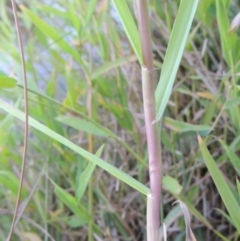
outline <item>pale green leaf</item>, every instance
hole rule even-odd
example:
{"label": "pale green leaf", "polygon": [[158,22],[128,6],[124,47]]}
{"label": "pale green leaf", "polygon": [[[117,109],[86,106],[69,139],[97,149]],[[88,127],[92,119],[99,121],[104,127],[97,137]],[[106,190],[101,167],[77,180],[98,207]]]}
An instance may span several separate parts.
{"label": "pale green leaf", "polygon": [[206,165],[213,180],[222,199],[227,209],[230,216],[235,224],[235,226],[239,233],[240,233],[240,209],[239,205],[236,200],[228,185],[226,181],[223,177],[217,165],[210,154],[204,142],[200,136],[198,136],[198,140],[200,147],[201,152],[205,161]]}
{"label": "pale green leaf", "polygon": [[240,183],[238,179],[237,179],[236,183],[237,181],[237,186],[239,197],[240,199]]}
{"label": "pale green leaf", "polygon": [[96,69],[94,69],[91,75],[91,79],[97,79],[97,78],[102,76],[111,70],[120,66],[127,63],[129,61],[133,61],[137,58],[134,56],[130,56],[128,57],[117,59],[113,61],[105,63],[100,67]]}
{"label": "pale green leaf", "polygon": [[[0,170],[0,182],[1,186],[10,190],[15,195],[17,195],[19,186],[19,178],[17,177],[12,173],[6,170]],[[22,193],[22,195],[25,199],[27,195],[27,191],[25,187],[23,186]]]}
{"label": "pale green leaf", "polygon": [[[46,126],[37,121],[31,117],[29,115],[29,125],[64,145],[82,156],[88,160],[94,163],[115,177],[119,179],[133,188],[138,191],[147,196],[150,191],[149,188],[130,176],[114,166],[106,162],[100,158],[92,154],[81,148],[67,139],[55,132]],[[14,116],[23,121],[25,120],[25,116],[23,112],[1,100],[0,101],[0,108],[4,110]]]}
{"label": "pale green leaf", "polygon": [[139,33],[133,18],[125,0],[112,0],[116,8],[122,23],[127,36],[132,46],[140,64],[144,63],[143,62],[142,59],[142,55],[140,39]]}
{"label": "pale green leaf", "polygon": [[[76,204],[77,203],[75,198],[70,194],[60,187],[55,183],[52,181],[55,187],[55,192],[57,196],[72,212],[79,217],[85,222],[88,222],[92,220],[92,218],[85,207],[80,203]],[[102,232],[102,231],[97,225],[93,223],[93,229],[99,234],[103,233]]]}
{"label": "pale green leaf", "polygon": [[240,173],[240,159],[231,148],[227,145],[226,145],[224,141],[220,140],[219,141],[223,147],[225,151],[233,166],[235,168],[238,173]]}
{"label": "pale green leaf", "polygon": [[67,221],[66,219],[66,224],[71,228],[78,228],[83,226],[87,224],[87,222],[77,216],[71,216]]}
{"label": "pale green leaf", "polygon": [[198,133],[202,136],[206,136],[207,135],[211,132],[212,128],[210,126],[204,125],[195,125],[179,121],[166,117],[164,119],[164,125],[171,129],[172,130],[177,132],[180,133],[186,132],[193,133],[193,134],[197,132]]}
{"label": "pale green leaf", "polygon": [[[83,195],[87,187],[87,185],[92,175],[95,168],[96,164],[89,162],[86,168],[81,174],[79,178],[77,191],[76,192],[76,198],[78,202],[79,202]],[[104,145],[102,145],[98,150],[96,154],[97,158],[98,157],[101,155]]]}
{"label": "pale green leaf", "polygon": [[172,194],[179,195],[180,195],[181,191],[182,191],[182,187],[178,182],[178,181],[170,176],[164,176],[162,180],[163,189],[164,189],[172,193]]}
{"label": "pale green leaf", "polygon": [[81,59],[80,59],[79,55],[76,50],[69,45],[62,37],[55,28],[49,25],[44,21],[24,6],[21,6],[22,11],[26,14],[33,24],[45,35],[51,39],[58,45],[67,53],[68,53],[75,58],[74,59],[80,63],[81,63]]}
{"label": "pale green leaf", "polygon": [[232,100],[227,101],[224,105],[225,110],[226,109],[229,109],[233,107],[239,106],[240,104],[240,97],[236,98]]}
{"label": "pale green leaf", "polygon": [[88,9],[86,18],[84,26],[86,27],[87,26],[89,22],[92,17],[96,7],[98,0],[90,0],[89,3],[88,8],[86,9]]}
{"label": "pale green leaf", "polygon": [[17,84],[17,80],[13,78],[5,76],[0,76],[0,88],[14,88]]}
{"label": "pale green leaf", "polygon": [[9,136],[10,132],[10,128],[13,123],[14,119],[12,115],[7,115],[7,117],[6,115],[2,121],[1,119],[0,126],[0,152],[2,151],[7,143]]}
{"label": "pale green leaf", "polygon": [[86,132],[92,134],[100,136],[108,136],[108,133],[104,132],[105,131],[99,128],[95,125],[92,123],[88,121],[83,120],[79,118],[71,116],[59,116],[55,119],[62,123],[67,125],[78,130]]}
{"label": "pale green leaf", "polygon": [[166,107],[171,94],[173,85],[177,72],[182,56],[189,32],[196,10],[198,4],[198,0],[182,0],[180,4],[179,10],[172,30],[169,42],[163,64],[160,79],[155,93],[156,103],[156,110],[157,114],[156,119],[160,120]]}
{"label": "pale green leaf", "polygon": [[237,38],[236,34],[230,33],[228,33],[228,32],[230,28],[230,23],[228,17],[228,9],[229,1],[222,0],[218,0],[217,2],[216,0],[216,10],[218,27],[220,35],[221,43],[221,45],[224,57],[229,67],[230,65],[231,67],[231,59],[232,57],[234,62],[238,60],[239,51]]}

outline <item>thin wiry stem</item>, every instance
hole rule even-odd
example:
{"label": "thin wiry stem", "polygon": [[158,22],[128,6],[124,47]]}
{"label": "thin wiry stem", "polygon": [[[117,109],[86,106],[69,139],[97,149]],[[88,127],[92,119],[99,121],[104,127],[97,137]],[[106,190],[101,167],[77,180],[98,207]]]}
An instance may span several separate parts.
{"label": "thin wiry stem", "polygon": [[24,147],[22,161],[21,171],[19,185],[17,197],[15,207],[14,214],[11,226],[7,240],[8,241],[10,241],[15,227],[15,224],[18,212],[21,194],[22,190],[24,173],[27,152],[28,136],[28,101],[27,84],[27,80],[25,62],[23,47],[20,32],[19,23],[17,15],[16,5],[15,0],[12,0],[12,5],[14,17],[16,28],[18,38],[18,42],[20,51],[22,66],[23,77],[24,87],[24,92],[25,112],[25,124],[24,143]]}

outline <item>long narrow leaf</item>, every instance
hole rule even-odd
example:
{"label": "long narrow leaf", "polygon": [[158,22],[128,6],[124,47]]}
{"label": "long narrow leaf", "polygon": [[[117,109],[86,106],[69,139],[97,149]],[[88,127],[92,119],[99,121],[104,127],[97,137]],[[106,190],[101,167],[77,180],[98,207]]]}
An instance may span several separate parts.
{"label": "long narrow leaf", "polygon": [[239,197],[240,199],[240,183],[238,179],[235,181],[237,182],[237,186]]}
{"label": "long narrow leaf", "polygon": [[162,116],[165,109],[171,93],[173,85],[176,75],[180,62],[183,53],[187,38],[196,10],[198,4],[198,0],[182,0],[179,9],[173,28],[170,38],[162,69],[161,73],[160,80],[155,93],[156,101],[156,110],[157,114],[156,119],[159,120]]}
{"label": "long narrow leaf", "polygon": [[22,10],[29,18],[34,25],[45,35],[54,41],[58,45],[66,52],[73,56],[74,59],[80,63],[81,63],[81,59],[80,59],[79,55],[76,50],[69,45],[62,37],[55,28],[49,25],[44,21],[28,9],[27,8],[22,6]]}
{"label": "long narrow leaf", "polygon": [[125,0],[112,0],[117,10],[119,15],[125,31],[128,38],[132,46],[140,64],[142,64],[142,56],[140,38],[139,33],[133,18]]}
{"label": "long narrow leaf", "polygon": [[93,134],[99,136],[108,136],[108,133],[105,132],[97,126],[92,123],[73,116],[63,116],[61,115],[57,117],[56,120],[62,123],[78,130]]}
{"label": "long narrow leaf", "polygon": [[200,136],[198,136],[198,140],[200,147],[201,152],[203,156],[207,167],[222,199],[232,219],[235,224],[235,226],[239,233],[240,233],[240,208],[234,196],[225,180],[222,175],[222,174],[213,159],[205,145],[205,144]]}
{"label": "long narrow leaf", "polygon": [[117,59],[113,61],[105,63],[100,67],[94,70],[93,71],[91,75],[91,79],[96,79],[102,76],[106,73],[113,69],[118,67],[122,65],[127,63],[128,61],[131,62],[136,60],[136,56],[134,55],[133,55],[126,57]]}
{"label": "long narrow leaf", "polygon": [[227,145],[226,144],[224,141],[220,140],[219,141],[223,147],[225,151],[233,166],[238,173],[240,173],[240,159],[231,148]]}
{"label": "long narrow leaf", "polygon": [[94,13],[98,0],[90,0],[89,2],[87,15],[86,18],[84,26],[86,27],[91,19]]}
{"label": "long narrow leaf", "polygon": [[175,120],[171,118],[165,117],[164,120],[164,125],[165,125],[172,130],[173,130],[179,133],[187,132],[188,133],[195,134],[196,132],[200,134],[201,136],[205,136],[209,134],[210,133],[212,129],[211,126],[203,125],[195,125],[179,121]]}
{"label": "long narrow leaf", "polygon": [[[59,199],[75,214],[79,217],[86,222],[88,222],[93,219],[92,218],[91,216],[83,205],[80,202],[77,206],[76,203],[76,199],[70,194],[63,189],[51,180],[55,187],[55,192]],[[93,224],[93,228],[96,233],[101,234],[102,234],[102,230],[94,223]]]}
{"label": "long narrow leaf", "polygon": [[218,27],[220,35],[222,49],[224,57],[229,67],[231,64],[230,56],[232,55],[234,61],[237,61],[236,57],[238,56],[238,51],[239,53],[237,46],[236,47],[237,39],[236,34],[229,34],[228,31],[230,29],[230,25],[228,17],[228,13],[229,1],[221,0],[217,0],[216,3],[216,8]]}
{"label": "long narrow leaf", "polygon": [[[88,160],[94,163],[115,177],[119,179],[135,189],[136,190],[146,195],[150,192],[149,188],[127,174],[123,172],[119,169],[106,162],[100,158],[92,154],[81,148],[67,139],[57,133],[53,131],[49,128],[37,121],[31,117],[29,117],[29,125],[33,127],[43,133],[55,140],[68,147]],[[1,100],[0,101],[0,108],[2,109],[21,120],[24,121],[24,113],[16,108],[8,104]]]}
{"label": "long narrow leaf", "polygon": [[[86,168],[81,174],[79,177],[79,182],[77,183],[78,187],[76,193],[76,198],[78,202],[79,202],[83,195],[86,189],[87,185],[88,184],[91,177],[95,168],[96,164],[89,162]],[[98,157],[101,155],[104,145],[102,145],[98,150],[96,154]]]}

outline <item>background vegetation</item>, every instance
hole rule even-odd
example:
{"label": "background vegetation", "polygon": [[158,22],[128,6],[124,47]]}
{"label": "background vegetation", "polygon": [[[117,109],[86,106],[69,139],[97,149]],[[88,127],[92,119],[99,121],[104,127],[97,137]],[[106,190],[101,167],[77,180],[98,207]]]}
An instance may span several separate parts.
{"label": "background vegetation", "polygon": [[[30,128],[27,163],[20,208],[21,219],[17,221],[13,240],[146,240],[146,199],[144,195],[148,193],[149,180],[145,131],[143,117],[141,78],[140,66],[123,28],[118,14],[112,2],[107,0],[43,1],[18,1],[18,12],[25,53],[28,80],[29,102]],[[161,208],[161,218],[167,224],[169,240],[185,240],[185,230],[180,208],[171,204],[177,199],[182,200],[188,207],[193,216],[191,226],[198,241],[231,240],[239,241],[240,229],[239,194],[240,187],[236,177],[240,170],[239,152],[240,148],[239,75],[239,38],[237,32],[229,32],[231,21],[240,9],[240,1],[202,0],[199,4],[190,32],[168,105],[164,113],[161,134],[163,161],[163,192]],[[23,122],[15,118],[23,119],[24,108],[21,63],[10,1],[0,1],[0,49],[1,53],[0,66],[0,104],[1,108],[0,121],[0,240],[6,240],[10,228],[18,188],[23,147],[24,129]],[[153,0],[149,3],[156,81],[157,85],[173,25],[179,6],[179,1],[168,0],[162,1]],[[134,13],[132,1],[127,2],[133,17]],[[197,140],[197,131],[204,140]]]}

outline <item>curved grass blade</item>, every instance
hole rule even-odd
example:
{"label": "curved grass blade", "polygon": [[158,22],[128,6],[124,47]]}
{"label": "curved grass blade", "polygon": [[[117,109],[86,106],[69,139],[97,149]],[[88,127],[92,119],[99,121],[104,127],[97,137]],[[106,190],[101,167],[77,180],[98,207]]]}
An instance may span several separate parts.
{"label": "curved grass blade", "polygon": [[214,161],[201,137],[198,134],[198,140],[200,147],[201,152],[205,161],[207,167],[222,199],[232,219],[239,234],[240,234],[240,208],[234,196],[225,180],[222,175],[218,167]]}
{"label": "curved grass blade", "polygon": [[[114,166],[106,162],[102,159],[92,154],[81,148],[67,139],[55,132],[50,129],[33,118],[29,116],[29,125],[33,127],[43,133],[55,140],[59,142],[82,156],[88,160],[94,163],[115,177],[119,179],[133,188],[138,191],[147,196],[150,191],[149,188],[130,176]],[[1,100],[0,101],[0,108],[2,109],[21,120],[24,121],[24,113],[16,108],[8,104]]]}
{"label": "curved grass blade", "polygon": [[161,73],[160,79],[155,93],[156,103],[156,114],[157,112],[156,120],[160,120],[166,107],[172,90],[173,85],[176,75],[180,62],[183,53],[187,38],[193,19],[198,4],[198,0],[182,0],[179,9],[173,28],[170,38],[167,50],[162,68]]}

